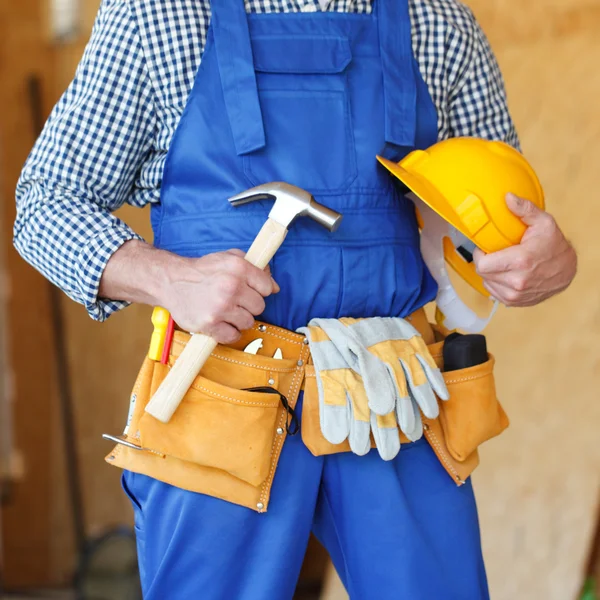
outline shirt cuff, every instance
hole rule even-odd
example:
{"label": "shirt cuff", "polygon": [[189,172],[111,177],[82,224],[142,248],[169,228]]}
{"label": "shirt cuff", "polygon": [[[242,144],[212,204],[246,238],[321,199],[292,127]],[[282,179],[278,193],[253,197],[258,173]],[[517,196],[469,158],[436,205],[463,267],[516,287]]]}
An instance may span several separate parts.
{"label": "shirt cuff", "polygon": [[79,289],[83,303],[91,318],[100,322],[105,321],[111,314],[128,306],[129,302],[102,298],[98,298],[100,281],[107,263],[114,253],[126,242],[132,240],[144,240],[125,224],[119,221],[110,228],[103,231],[90,239],[80,254],[77,269],[82,275],[78,283]]}

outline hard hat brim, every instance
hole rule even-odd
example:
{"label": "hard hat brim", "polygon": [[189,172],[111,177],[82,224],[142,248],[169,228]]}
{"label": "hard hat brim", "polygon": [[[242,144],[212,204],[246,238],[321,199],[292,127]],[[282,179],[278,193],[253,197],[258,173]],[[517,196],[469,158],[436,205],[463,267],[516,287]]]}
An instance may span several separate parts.
{"label": "hard hat brim", "polygon": [[398,164],[380,156],[377,156],[377,160],[391,173],[405,185],[421,200],[433,210],[442,218],[449,223],[469,239],[474,242],[470,233],[464,226],[456,213],[444,197],[436,188],[424,180],[412,174]]}

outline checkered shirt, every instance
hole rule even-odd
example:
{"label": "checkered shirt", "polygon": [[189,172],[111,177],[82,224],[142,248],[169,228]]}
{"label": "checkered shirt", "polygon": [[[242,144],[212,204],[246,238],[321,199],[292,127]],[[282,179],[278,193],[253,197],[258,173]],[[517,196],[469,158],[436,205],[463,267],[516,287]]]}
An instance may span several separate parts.
{"label": "checkered shirt", "polygon": [[[162,172],[168,148],[190,92],[202,56],[210,15],[210,0],[103,0],[88,44],[73,81],[52,112],[23,169],[16,191],[17,217],[14,228],[14,244],[23,257],[73,299],[84,305],[93,319],[103,320],[127,303],[97,297],[100,280],[108,259],[124,242],[140,237],[112,212],[126,203],[138,207],[159,201]],[[409,0],[414,52],[437,109],[440,139],[456,136],[471,136],[505,141],[518,147],[518,139],[508,111],[503,80],[488,41],[469,9],[456,0]],[[248,13],[323,11],[370,13],[372,0],[245,0]]]}

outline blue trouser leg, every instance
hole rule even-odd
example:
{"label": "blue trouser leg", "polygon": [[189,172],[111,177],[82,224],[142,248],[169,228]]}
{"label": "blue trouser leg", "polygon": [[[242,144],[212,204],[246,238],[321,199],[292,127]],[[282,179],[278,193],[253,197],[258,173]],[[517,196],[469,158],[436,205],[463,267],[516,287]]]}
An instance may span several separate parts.
{"label": "blue trouser leg", "polygon": [[450,479],[426,441],[404,446],[396,460],[383,462],[374,450],[362,458],[352,454],[342,454],[326,457],[313,531],[327,549],[352,600],[484,600],[489,598],[480,542],[476,505],[470,480],[460,488]]}
{"label": "blue trouser leg", "polygon": [[268,512],[263,514],[208,496],[184,491],[142,475],[124,472],[123,485],[134,506],[141,581],[145,600],[272,600],[292,598],[310,534],[318,493],[323,461],[310,455],[299,436],[286,439],[274,483]]}
{"label": "blue trouser leg", "polygon": [[459,488],[449,478],[425,440],[404,447],[395,461],[383,462],[374,450],[362,458],[349,453],[319,458],[310,455],[299,436],[286,439],[274,482],[268,513],[262,514],[207,496],[184,491],[144,476],[125,472],[122,484],[131,497],[135,511],[140,571],[145,600],[288,600],[292,598],[311,528],[328,550],[353,600],[486,600],[488,596],[475,503],[470,482]]}

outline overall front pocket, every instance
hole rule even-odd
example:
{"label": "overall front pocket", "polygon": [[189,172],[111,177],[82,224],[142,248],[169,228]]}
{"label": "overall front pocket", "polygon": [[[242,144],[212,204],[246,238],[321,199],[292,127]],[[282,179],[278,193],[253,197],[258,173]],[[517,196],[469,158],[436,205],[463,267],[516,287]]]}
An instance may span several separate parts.
{"label": "overall front pocket", "polygon": [[[254,486],[260,486],[269,476],[274,440],[281,411],[280,397],[274,394],[250,392],[227,387],[199,376],[187,393],[169,423],[165,425],[144,411],[139,422],[140,441],[142,446],[182,460],[225,471]],[[153,377],[151,397],[169,370],[162,365],[156,365]]]}
{"label": "overall front pocket", "polygon": [[253,186],[269,181],[284,181],[319,194],[338,193],[346,189],[357,175],[356,154],[346,71],[352,60],[349,42],[343,37],[310,36],[264,37],[252,39],[258,90],[265,132],[266,146],[243,156],[245,174]]}

